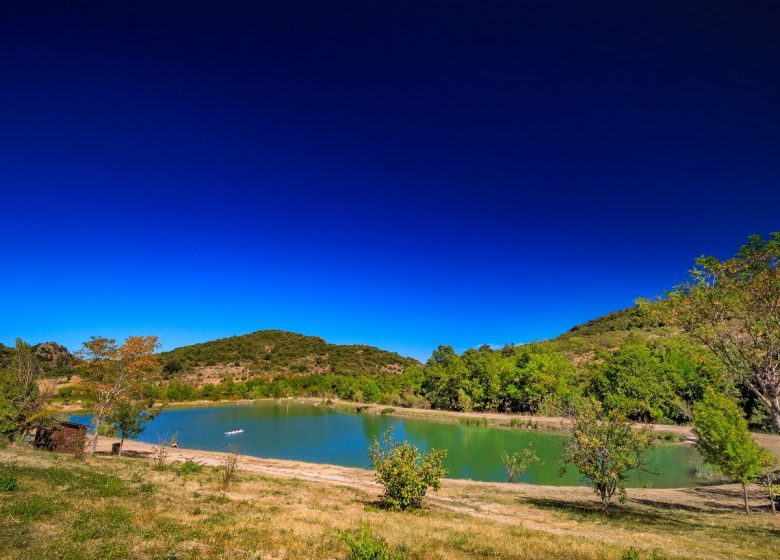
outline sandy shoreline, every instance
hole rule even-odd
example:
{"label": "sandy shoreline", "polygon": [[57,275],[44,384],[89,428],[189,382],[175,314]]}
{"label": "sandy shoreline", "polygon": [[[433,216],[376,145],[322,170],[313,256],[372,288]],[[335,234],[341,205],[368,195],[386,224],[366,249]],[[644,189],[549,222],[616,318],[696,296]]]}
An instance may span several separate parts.
{"label": "sandy shoreline", "polygon": [[[378,497],[382,489],[375,481],[373,470],[299,461],[264,458],[240,455],[238,467],[240,471],[277,478],[299,480],[360,490]],[[442,489],[438,492],[429,494],[429,500],[444,507],[451,507],[461,496],[492,495],[515,496],[519,498],[539,499],[565,495],[567,500],[591,500],[595,498],[591,489],[583,486],[556,486],[516,483],[488,482],[447,478],[442,480]],[[716,485],[666,489],[648,488],[628,488],[630,501],[641,503],[645,501],[664,503],[668,507],[696,507],[705,511],[711,509],[716,510],[726,503],[738,510],[742,500],[742,488],[735,484]],[[191,459],[210,467],[220,467],[228,453],[184,448],[169,448],[166,463]],[[155,445],[127,439],[124,444],[124,453],[127,458],[151,461]],[[98,453],[102,458],[109,459],[111,445],[117,442],[117,438],[101,437],[98,443]],[[756,485],[750,489],[751,501],[757,506],[763,505],[766,500],[762,492]],[[489,510],[491,502],[483,499],[475,506],[478,511]],[[718,496],[719,503],[716,507],[712,496]]]}

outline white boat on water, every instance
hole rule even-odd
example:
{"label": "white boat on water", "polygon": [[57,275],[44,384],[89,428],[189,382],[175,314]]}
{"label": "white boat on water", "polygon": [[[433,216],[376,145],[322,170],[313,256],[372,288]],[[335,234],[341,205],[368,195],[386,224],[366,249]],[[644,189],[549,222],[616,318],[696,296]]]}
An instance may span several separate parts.
{"label": "white boat on water", "polygon": [[226,432],[224,432],[224,435],[236,435],[244,432],[246,430],[242,429],[236,429]]}

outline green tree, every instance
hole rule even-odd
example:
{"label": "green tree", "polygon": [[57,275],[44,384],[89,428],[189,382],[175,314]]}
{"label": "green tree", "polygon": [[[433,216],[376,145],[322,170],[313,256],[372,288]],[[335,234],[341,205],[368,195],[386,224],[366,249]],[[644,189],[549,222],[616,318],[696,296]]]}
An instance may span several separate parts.
{"label": "green tree", "polygon": [[151,402],[146,403],[124,400],[116,403],[107,418],[107,422],[115,428],[116,432],[120,438],[120,443],[119,454],[122,455],[124,439],[131,439],[138,436],[143,432],[147,423],[155,418],[159,413],[161,409],[154,409]]}
{"label": "green tree", "polygon": [[768,452],[759,446],[748,431],[748,426],[744,414],[734,401],[723,395],[708,390],[703,400],[694,406],[694,430],[697,436],[696,447],[707,462],[719,468],[725,475],[738,481],[743,487],[745,513],[749,513],[747,485],[758,477],[768,461]]}
{"label": "green tree", "polygon": [[40,382],[43,377],[43,369],[32,351],[32,347],[21,339],[17,339],[14,353],[12,357],[10,371],[6,372],[0,372],[0,434],[10,439],[22,438],[39,422],[45,422],[50,420],[46,408],[54,392],[54,384],[43,385]]}
{"label": "green tree", "polygon": [[377,480],[385,489],[381,499],[384,506],[392,510],[405,510],[419,508],[429,487],[436,491],[440,488],[440,480],[447,472],[442,463],[447,454],[447,450],[432,450],[424,455],[407,441],[397,443],[392,436],[392,430],[388,430],[381,439],[376,438],[369,449],[369,456],[375,468]]}
{"label": "green tree", "polygon": [[706,345],[722,363],[733,378],[741,383],[768,407],[771,412],[776,430],[780,433],[780,269],[780,232],[774,232],[766,240],[760,236],[751,236],[735,257],[723,261],[711,256],[698,258],[687,282],[678,286],[661,301],[654,302],[640,301],[640,305],[668,324],[680,328],[694,340]]}
{"label": "green tree", "polygon": [[629,473],[636,471],[648,472],[644,458],[645,453],[654,446],[655,437],[648,427],[636,428],[628,421],[623,413],[618,410],[605,413],[598,401],[588,401],[573,413],[569,439],[565,445],[563,457],[564,466],[560,470],[561,476],[565,473],[568,465],[573,465],[579,470],[584,480],[601,499],[603,510],[607,514],[612,498],[617,494],[621,503],[626,499],[625,481]]}
{"label": "green tree", "polygon": [[599,367],[599,374],[594,383],[594,392],[607,409],[616,409],[622,412],[631,420],[650,422],[673,420],[675,415],[674,403],[676,397],[672,380],[665,372],[660,361],[651,351],[645,342],[636,340],[628,342],[610,355]]}
{"label": "green tree", "polygon": [[574,368],[570,360],[558,354],[543,352],[536,352],[531,354],[523,361],[519,376],[521,388],[522,410],[537,414],[546,403],[561,407],[568,403],[573,393]]}

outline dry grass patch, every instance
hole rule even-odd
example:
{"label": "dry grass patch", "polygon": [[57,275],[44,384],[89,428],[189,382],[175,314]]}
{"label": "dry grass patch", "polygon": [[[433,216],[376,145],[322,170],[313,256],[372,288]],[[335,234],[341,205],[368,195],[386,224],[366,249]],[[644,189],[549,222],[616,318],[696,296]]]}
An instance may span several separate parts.
{"label": "dry grass patch", "polygon": [[586,489],[530,487],[446,481],[442,491],[426,498],[422,511],[409,513],[388,512],[375,507],[379,491],[359,473],[350,485],[347,469],[337,483],[300,479],[292,466],[281,475],[243,470],[228,492],[221,492],[221,471],[207,464],[201,471],[178,474],[176,465],[161,471],[153,470],[150,458],[95,457],[82,462],[66,457],[19,448],[0,450],[0,463],[15,465],[20,479],[16,491],[0,493],[0,557],[12,560],[34,558],[77,559],[306,559],[347,558],[343,532],[355,532],[368,523],[375,537],[386,540],[391,550],[409,559],[469,559],[473,558],[618,560],[629,546],[637,546],[643,559],[655,551],[665,558],[774,558],[780,546],[780,520],[761,514],[748,517],[738,513],[738,492],[725,486],[706,491],[633,491],[628,504],[616,508],[608,518],[598,513],[598,504]]}

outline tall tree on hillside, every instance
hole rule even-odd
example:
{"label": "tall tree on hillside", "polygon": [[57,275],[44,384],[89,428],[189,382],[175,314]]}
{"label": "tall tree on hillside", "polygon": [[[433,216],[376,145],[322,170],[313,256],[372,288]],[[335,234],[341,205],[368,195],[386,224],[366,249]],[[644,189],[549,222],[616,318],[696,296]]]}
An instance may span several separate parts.
{"label": "tall tree on hillside", "polygon": [[95,395],[96,402],[93,420],[95,432],[92,444],[92,454],[96,450],[100,425],[118,403],[131,397],[138,391],[143,383],[150,381],[159,374],[159,365],[155,352],[159,347],[157,336],[132,336],[127,338],[123,344],[117,345],[116,340],[102,337],[93,337],[84,344],[79,356],[82,360],[80,367],[84,375],[85,384]]}
{"label": "tall tree on hillside", "polygon": [[745,513],[749,513],[747,485],[757,478],[769,463],[770,454],[758,445],[749,432],[747,422],[741,409],[729,397],[708,390],[703,400],[695,405],[693,410],[694,430],[698,438],[696,444],[697,448],[707,462],[716,466],[726,475],[738,481],[743,487]]}
{"label": "tall tree on hillside", "polygon": [[723,261],[711,256],[697,259],[688,281],[672,290],[666,298],[656,302],[639,301],[642,305],[668,324],[679,327],[693,339],[705,345],[723,362],[729,373],[766,405],[772,415],[776,429],[780,434],[780,232],[774,232],[766,240],[760,236],[751,236],[735,257]]}

